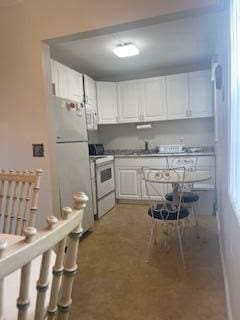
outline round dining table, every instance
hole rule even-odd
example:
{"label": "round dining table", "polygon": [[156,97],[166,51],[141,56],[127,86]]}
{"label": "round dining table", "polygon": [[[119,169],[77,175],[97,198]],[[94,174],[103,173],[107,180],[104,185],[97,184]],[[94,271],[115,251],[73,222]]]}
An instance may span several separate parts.
{"label": "round dining table", "polygon": [[175,208],[178,206],[179,202],[179,185],[184,184],[192,184],[207,181],[211,179],[211,174],[210,176],[209,171],[198,171],[200,170],[192,171],[184,171],[178,170],[174,171],[168,170],[160,170],[158,171],[157,169],[153,171],[150,174],[147,179],[148,182],[157,183],[161,183],[172,184],[173,199],[172,203],[172,207]]}
{"label": "round dining table", "polygon": [[173,184],[180,184],[184,183],[188,184],[192,184],[201,182],[206,181],[211,179],[211,177],[208,171],[177,171],[177,175],[176,172],[166,171],[168,175],[163,178],[161,174],[160,176],[159,173],[156,169],[156,172],[154,173],[147,179],[149,182]]}

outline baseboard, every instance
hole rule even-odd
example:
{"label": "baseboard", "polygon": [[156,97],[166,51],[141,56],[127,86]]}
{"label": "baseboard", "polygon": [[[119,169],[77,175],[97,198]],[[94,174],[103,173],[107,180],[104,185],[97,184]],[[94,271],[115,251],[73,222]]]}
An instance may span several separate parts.
{"label": "baseboard", "polygon": [[149,201],[147,200],[135,200],[125,199],[127,200],[123,199],[117,199],[117,203],[121,204],[125,204],[140,205],[149,205]]}
{"label": "baseboard", "polygon": [[230,295],[228,281],[226,270],[225,262],[223,253],[223,249],[220,237],[221,230],[219,218],[219,214],[218,210],[216,211],[218,230],[218,239],[220,250],[221,261],[223,273],[224,283],[226,299],[227,309],[228,320],[233,320],[231,305],[230,300]]}

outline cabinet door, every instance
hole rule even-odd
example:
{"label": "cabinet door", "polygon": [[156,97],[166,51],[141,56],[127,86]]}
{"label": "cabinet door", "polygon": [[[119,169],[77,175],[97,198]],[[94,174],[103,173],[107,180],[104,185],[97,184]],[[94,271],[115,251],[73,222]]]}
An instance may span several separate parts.
{"label": "cabinet door", "polygon": [[119,121],[122,122],[128,123],[129,122],[137,122],[142,119],[140,119],[140,111],[139,86],[139,82],[135,81],[128,81],[124,82],[119,82],[117,86],[118,88],[118,99],[119,117]]}
{"label": "cabinet door", "polygon": [[92,108],[97,109],[96,98],[96,83],[93,79],[86,75],[84,75],[84,83],[85,97],[86,103],[88,103]]}
{"label": "cabinet door", "polygon": [[175,75],[167,76],[167,111],[168,119],[180,119],[187,118],[188,116],[188,75],[189,74],[185,73],[183,74],[179,74]]}
{"label": "cabinet door", "polygon": [[83,103],[83,79],[82,74],[70,69],[68,71],[69,95],[69,99]]}
{"label": "cabinet door", "polygon": [[54,66],[55,64],[55,75],[56,79],[55,86],[55,90],[56,96],[62,98],[69,99],[68,77],[68,68],[65,66],[55,61]]}
{"label": "cabinet door", "polygon": [[194,72],[189,73],[189,109],[191,117],[202,117],[213,116],[213,111],[212,90],[212,86],[210,72],[209,70],[200,71]]}
{"label": "cabinet door", "polygon": [[57,78],[55,65],[55,61],[51,59],[51,74],[52,88],[53,90],[52,91],[55,96],[56,94],[56,86]]}
{"label": "cabinet door", "polygon": [[157,78],[147,79],[142,81],[142,85],[143,111],[142,110],[143,117],[143,121],[153,121],[162,120],[166,119],[166,92],[165,77],[160,77],[162,78]]}
{"label": "cabinet door", "polygon": [[117,123],[118,112],[117,107],[117,88],[116,83],[110,82],[97,82],[97,97],[98,111],[99,123],[102,124],[106,124]]}
{"label": "cabinet door", "polygon": [[139,170],[141,170],[137,168],[123,167],[116,167],[116,198],[119,199],[125,199],[140,200],[141,198],[140,181],[140,177]]}

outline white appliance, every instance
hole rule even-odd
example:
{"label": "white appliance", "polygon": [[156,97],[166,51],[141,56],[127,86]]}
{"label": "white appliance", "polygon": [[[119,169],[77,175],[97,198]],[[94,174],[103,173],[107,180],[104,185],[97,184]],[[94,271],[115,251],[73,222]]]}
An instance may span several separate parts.
{"label": "white appliance", "polygon": [[90,156],[91,160],[95,162],[95,174],[96,188],[97,210],[97,214],[99,218],[101,217],[109,211],[114,207],[116,202],[115,189],[114,165],[114,156]]}
{"label": "white appliance", "polygon": [[93,210],[94,216],[97,216],[97,198],[96,181],[95,164],[95,160],[90,158],[90,168],[91,184],[92,191],[93,205]]}
{"label": "white appliance", "polygon": [[97,118],[97,114],[96,110],[92,109],[86,104],[86,113],[87,129],[90,130],[97,130],[98,123]]}
{"label": "white appliance", "polygon": [[90,171],[88,151],[88,141],[85,110],[84,105],[79,103],[59,98],[55,98],[54,108],[54,112],[56,132],[57,168],[59,179],[60,201],[61,208],[72,205],[72,197],[73,193],[81,191],[85,192],[89,198],[84,214],[83,223],[83,232],[87,231],[94,223],[94,217],[93,210],[91,186]]}

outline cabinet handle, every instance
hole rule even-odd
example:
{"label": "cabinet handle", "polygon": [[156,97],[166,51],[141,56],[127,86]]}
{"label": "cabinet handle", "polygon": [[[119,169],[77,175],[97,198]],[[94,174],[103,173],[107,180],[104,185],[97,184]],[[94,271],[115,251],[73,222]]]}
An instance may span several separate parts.
{"label": "cabinet handle", "polygon": [[142,121],[144,121],[144,115],[142,115]]}
{"label": "cabinet handle", "polygon": [[192,116],[192,112],[193,111],[189,110],[189,115]]}
{"label": "cabinet handle", "polygon": [[117,115],[116,117],[116,123],[118,123],[119,122],[118,117]]}

